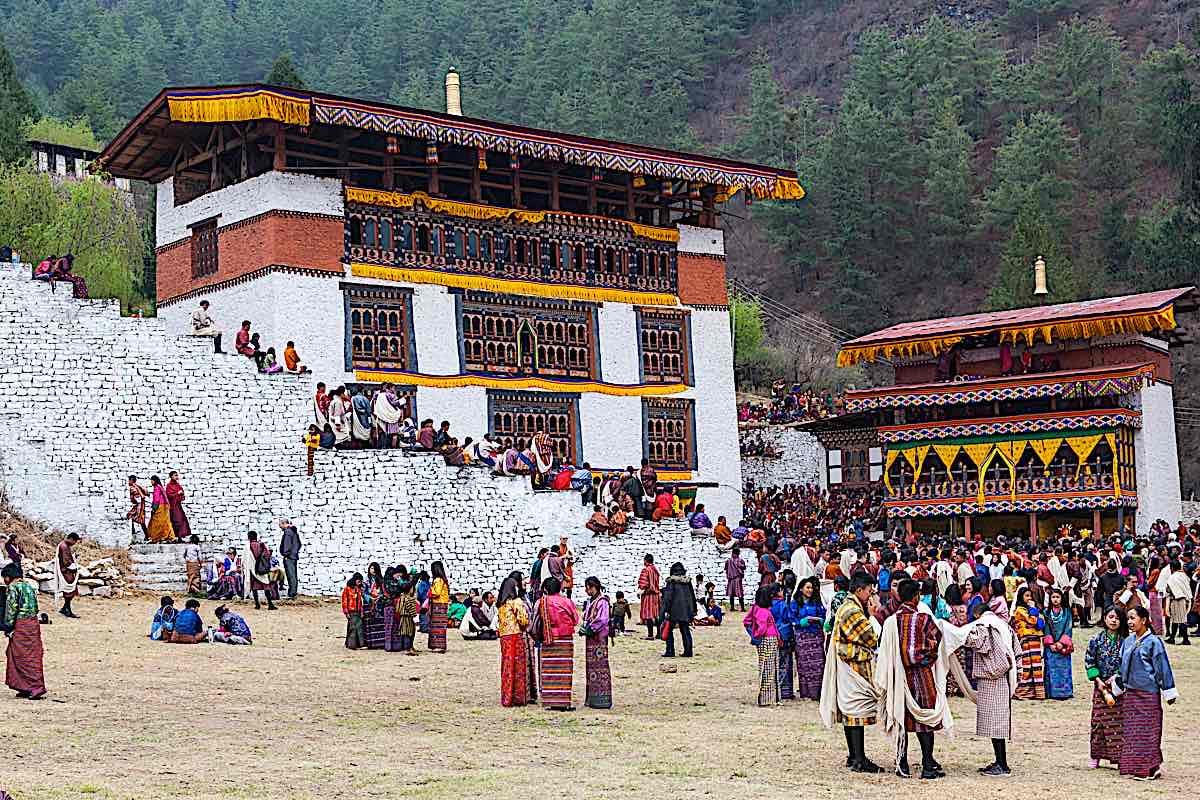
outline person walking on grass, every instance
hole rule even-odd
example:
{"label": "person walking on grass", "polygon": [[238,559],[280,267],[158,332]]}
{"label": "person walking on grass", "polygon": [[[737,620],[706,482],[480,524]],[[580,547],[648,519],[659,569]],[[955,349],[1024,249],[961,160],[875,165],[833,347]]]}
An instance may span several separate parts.
{"label": "person walking on grass", "polygon": [[288,600],[295,600],[298,595],[298,560],[302,545],[297,528],[287,518],[279,518],[278,525],[282,533],[279,550],[282,560],[288,588],[287,594]]}
{"label": "person walking on grass", "polygon": [[341,595],[342,611],[346,619],[345,648],[355,650],[365,646],[365,638],[362,619],[363,603],[363,575],[356,572],[348,581]]}
{"label": "person walking on grass", "polygon": [[691,626],[696,614],[697,602],[693,584],[686,574],[686,569],[680,561],[671,565],[669,576],[662,592],[660,626],[667,646],[662,657],[672,658],[676,655],[674,643],[675,631],[678,630],[683,650],[681,657],[688,658],[693,657],[693,644]]}

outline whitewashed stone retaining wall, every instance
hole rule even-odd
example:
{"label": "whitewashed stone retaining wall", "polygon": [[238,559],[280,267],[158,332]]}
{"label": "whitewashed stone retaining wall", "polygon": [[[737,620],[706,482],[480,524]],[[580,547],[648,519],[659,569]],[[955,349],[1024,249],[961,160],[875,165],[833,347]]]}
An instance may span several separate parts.
{"label": "whitewashed stone retaining wall", "polygon": [[315,378],[308,376],[261,376],[244,357],[213,355],[210,340],[170,335],[163,320],[121,318],[115,301],[76,301],[67,286],[29,281],[29,267],[0,265],[0,391],[7,400],[0,408],[0,478],[14,508],[33,518],[116,547],[131,542],[126,475],[137,474],[147,486],[151,475],[179,471],[188,493],[187,509],[193,529],[209,546],[244,545],[246,530],[258,530],[273,545],[279,540],[274,518],[287,515],[299,526],[304,543],[301,571],[303,591],[335,593],[346,576],[371,562],[416,564],[443,558],[456,586],[494,587],[512,569],[527,570],[540,546],[569,534],[579,555],[578,579],[594,573],[607,585],[633,593],[643,553],[653,552],[664,567],[680,559],[692,574],[718,575],[724,560],[710,540],[694,540],[681,523],[639,524],[625,538],[595,541],[582,526],[587,514],[574,493],[534,493],[525,480],[495,478],[482,471],[449,469],[438,457],[405,455],[398,451],[318,452],[316,475],[307,477],[300,434],[309,419]]}
{"label": "whitewashed stone retaining wall", "polygon": [[766,426],[755,428],[745,428],[740,431],[741,441],[762,441],[771,445],[783,455],[775,459],[756,457],[746,457],[742,459],[742,473],[744,481],[753,481],[756,486],[765,487],[807,483],[823,483],[825,479],[825,451],[813,434],[782,426]]}

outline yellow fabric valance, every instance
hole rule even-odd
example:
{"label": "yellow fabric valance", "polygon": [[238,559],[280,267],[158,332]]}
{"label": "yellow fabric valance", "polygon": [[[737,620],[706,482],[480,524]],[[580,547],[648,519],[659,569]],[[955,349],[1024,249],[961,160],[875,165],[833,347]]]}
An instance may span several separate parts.
{"label": "yellow fabric valance", "polygon": [[914,470],[913,483],[915,484],[919,479],[926,459],[931,449],[931,445],[922,445],[908,452],[913,452],[915,463],[913,464]]}
{"label": "yellow fabric valance", "polygon": [[596,381],[563,381],[533,377],[509,378],[467,374],[439,376],[400,371],[355,370],[355,380],[363,382],[387,382],[437,388],[480,387],[502,389],[541,389],[550,391],[594,393],[617,396],[651,397],[672,395],[686,391],[689,387],[684,384],[639,384],[629,385],[613,384]]}
{"label": "yellow fabric valance", "polygon": [[1085,339],[1127,333],[1145,333],[1155,331],[1169,331],[1175,329],[1174,306],[1170,305],[1161,310],[1083,321],[1046,323],[1022,327],[1004,328],[1000,329],[1000,341],[1024,342],[1030,346],[1039,338],[1046,343],[1051,343],[1056,339]]}
{"label": "yellow fabric valance", "polygon": [[[575,217],[583,220],[600,219],[589,215],[573,214],[567,212],[529,211],[433,197],[423,192],[406,193],[350,187],[345,188],[345,198],[347,202],[406,209],[413,209],[418,202],[425,208],[438,213],[478,220],[507,220],[524,224],[542,224],[551,216]],[[605,224],[615,224],[625,227],[632,235],[661,242],[678,243],[679,231],[673,228],[663,228],[626,221],[603,218]]]}
{"label": "yellow fabric valance", "polygon": [[234,91],[192,95],[169,95],[167,99],[171,120],[175,122],[200,123],[234,122],[261,119],[268,119],[295,125],[310,125],[310,100],[263,89],[243,92]]}
{"label": "yellow fabric valance", "polygon": [[1112,476],[1114,492],[1114,497],[1121,498],[1121,490],[1119,470],[1119,461],[1116,434],[1111,431],[1103,435],[1107,443],[1113,456],[1112,472]]}
{"label": "yellow fabric valance", "polygon": [[837,366],[842,367],[852,366],[860,362],[894,358],[905,358],[923,355],[936,356],[964,340],[961,335],[950,336],[874,345],[847,347],[840,350],[837,356]]}
{"label": "yellow fabric valance", "polygon": [[641,292],[608,288],[514,280],[458,273],[443,272],[430,269],[390,267],[357,263],[351,263],[352,276],[409,283],[428,284],[498,293],[597,302],[609,302],[641,305],[678,306],[678,298],[674,295],[663,293]]}
{"label": "yellow fabric valance", "polygon": [[891,449],[886,452],[885,465],[883,473],[883,480],[889,494],[894,493],[890,480],[890,469],[900,455],[902,451]]}
{"label": "yellow fabric valance", "polygon": [[961,449],[961,445],[955,444],[933,444],[932,448],[934,452],[942,462],[948,472],[953,465],[953,463]]}

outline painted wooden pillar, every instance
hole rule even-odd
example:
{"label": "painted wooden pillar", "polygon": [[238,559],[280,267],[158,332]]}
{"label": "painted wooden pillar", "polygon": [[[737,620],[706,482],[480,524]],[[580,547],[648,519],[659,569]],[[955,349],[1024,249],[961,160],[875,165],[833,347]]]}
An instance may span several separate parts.
{"label": "painted wooden pillar", "polygon": [[1036,543],[1038,540],[1038,520],[1036,511],[1029,513],[1029,537],[1031,542]]}
{"label": "painted wooden pillar", "polygon": [[964,532],[964,536],[969,542],[972,538],[972,518],[969,514],[963,517]]}
{"label": "painted wooden pillar", "polygon": [[1102,530],[1102,525],[1101,510],[1097,508],[1093,510],[1093,524],[1092,529],[1095,535],[1099,535]]}

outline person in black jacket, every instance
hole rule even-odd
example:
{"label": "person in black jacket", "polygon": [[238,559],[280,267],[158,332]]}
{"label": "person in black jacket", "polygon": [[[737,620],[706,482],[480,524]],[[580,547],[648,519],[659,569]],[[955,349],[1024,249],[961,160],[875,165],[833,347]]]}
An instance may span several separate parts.
{"label": "person in black jacket", "polygon": [[296,599],[298,592],[298,561],[302,544],[297,528],[286,518],[278,519],[278,525],[282,533],[279,549],[279,553],[282,559],[288,588],[288,599]]}
{"label": "person in black jacket", "polygon": [[675,657],[674,632],[679,631],[683,649],[682,657],[693,657],[693,642],[690,628],[698,607],[693,586],[682,563],[677,562],[672,565],[661,598],[660,626],[665,623],[669,626],[663,629],[666,643],[666,650],[662,657]]}
{"label": "person in black jacket", "polygon": [[644,519],[648,516],[645,508],[644,497],[644,487],[638,475],[634,472],[633,467],[627,467],[626,473],[621,485],[622,491],[630,497],[633,503],[633,510],[636,517]]}

